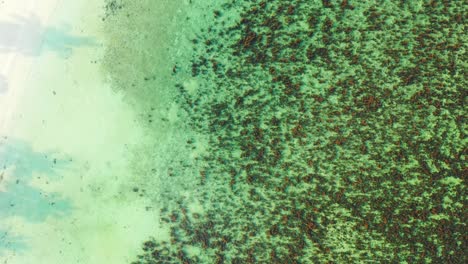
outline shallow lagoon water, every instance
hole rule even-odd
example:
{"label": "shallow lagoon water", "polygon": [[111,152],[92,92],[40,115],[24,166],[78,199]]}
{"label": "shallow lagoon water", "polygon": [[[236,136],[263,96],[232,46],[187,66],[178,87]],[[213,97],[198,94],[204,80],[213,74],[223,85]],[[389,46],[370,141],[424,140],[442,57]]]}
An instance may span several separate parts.
{"label": "shallow lagoon water", "polygon": [[[0,259],[8,263],[193,263],[464,263],[464,176],[466,129],[463,114],[465,36],[463,20],[467,7],[458,1],[287,1],[172,1],[51,1],[47,15],[21,13],[0,18],[0,31],[11,37],[0,39],[0,55],[14,54],[0,76],[1,130],[0,160],[3,164],[0,181]],[[24,42],[6,27],[23,28],[29,40]]]}
{"label": "shallow lagoon water", "polygon": [[[129,192],[120,184],[133,174],[127,169],[130,158],[129,150],[144,136],[135,124],[133,111],[122,101],[122,96],[114,92],[101,74],[97,63],[103,52],[102,28],[101,24],[103,4],[93,1],[57,1],[47,15],[36,15],[42,23],[34,23],[36,36],[32,36],[29,25],[20,25],[22,32],[17,32],[19,45],[8,46],[2,55],[14,54],[13,64],[25,63],[24,69],[10,69],[5,74],[7,83],[4,107],[9,103],[8,114],[2,113],[3,126],[1,153],[2,170],[1,191],[1,224],[0,259],[6,263],[101,263],[106,260],[115,263],[128,263],[149,231],[158,231],[157,211],[146,209],[144,198]],[[36,39],[21,39],[22,34]],[[41,11],[31,10],[33,16]],[[15,74],[22,76],[15,79]]]}

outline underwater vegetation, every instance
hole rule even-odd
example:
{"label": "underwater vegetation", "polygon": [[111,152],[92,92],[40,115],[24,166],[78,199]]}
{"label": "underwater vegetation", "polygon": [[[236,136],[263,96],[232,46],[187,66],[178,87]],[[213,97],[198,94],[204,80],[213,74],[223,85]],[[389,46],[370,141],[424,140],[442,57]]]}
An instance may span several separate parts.
{"label": "underwater vegetation", "polygon": [[[467,37],[464,28],[464,15],[468,9],[463,1],[254,1],[223,1],[219,5],[204,6],[208,23],[202,23],[187,49],[191,55],[178,61],[172,70],[177,104],[183,109],[189,129],[208,136],[207,154],[189,169],[198,174],[199,196],[204,207],[203,213],[191,212],[188,201],[180,198],[175,207],[161,209],[161,219],[170,229],[170,240],[162,241],[150,233],[134,263],[466,263],[466,165],[466,127],[464,106],[466,102],[465,55]],[[199,82],[196,90],[186,83],[192,78]],[[193,1],[192,8],[200,8],[203,4]],[[122,14],[130,11],[122,4]]]}

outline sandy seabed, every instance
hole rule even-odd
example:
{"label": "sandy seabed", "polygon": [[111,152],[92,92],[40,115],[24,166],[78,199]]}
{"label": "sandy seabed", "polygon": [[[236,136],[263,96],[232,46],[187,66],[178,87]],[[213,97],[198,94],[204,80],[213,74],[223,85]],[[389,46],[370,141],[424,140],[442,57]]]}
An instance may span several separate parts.
{"label": "sandy seabed", "polygon": [[134,122],[134,113],[124,103],[118,93],[114,92],[100,75],[99,62],[105,44],[100,37],[104,3],[100,1],[53,1],[23,0],[0,3],[0,30],[8,31],[9,40],[4,35],[0,36],[0,82],[3,86],[0,95],[0,161],[2,165],[0,184],[0,260],[5,263],[128,263],[149,231],[158,232],[157,210],[145,206],[144,200],[131,190],[131,186],[121,186],[131,175],[128,171],[129,150],[144,136]]}

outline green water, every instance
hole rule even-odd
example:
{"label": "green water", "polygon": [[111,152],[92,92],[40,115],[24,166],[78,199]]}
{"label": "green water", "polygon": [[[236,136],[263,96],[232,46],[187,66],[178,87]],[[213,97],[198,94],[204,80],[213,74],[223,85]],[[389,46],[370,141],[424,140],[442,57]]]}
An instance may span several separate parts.
{"label": "green water", "polygon": [[468,7],[463,1],[199,1],[123,1],[110,1],[105,23],[108,45],[103,70],[110,75],[113,88],[124,93],[124,98],[139,114],[138,124],[144,128],[148,141],[135,149],[134,178],[130,181],[153,202],[160,205],[162,225],[170,229],[169,237],[149,232],[147,240],[133,263],[464,263],[465,225],[464,219],[465,191],[463,174],[466,149],[465,97],[466,43],[463,15]]}
{"label": "green water", "polygon": [[[44,41],[44,52],[30,76],[39,86],[21,98],[23,110],[17,113],[12,124],[14,134],[26,140],[9,141],[3,149],[12,153],[5,164],[24,164],[6,169],[10,190],[30,194],[20,199],[38,201],[37,209],[30,209],[31,203],[0,212],[0,217],[19,215],[27,220],[9,219],[0,221],[19,234],[8,240],[7,248],[17,250],[6,259],[14,263],[27,263],[39,259],[44,263],[238,263],[466,263],[466,122],[466,34],[464,18],[468,5],[462,1],[360,1],[294,0],[290,1],[196,0],[105,0],[63,4],[56,21],[73,21],[73,27],[55,27]],[[26,175],[27,185],[13,185],[17,174]],[[53,206],[40,195],[40,191],[48,193],[57,201]],[[10,194],[2,197],[16,201]]]}

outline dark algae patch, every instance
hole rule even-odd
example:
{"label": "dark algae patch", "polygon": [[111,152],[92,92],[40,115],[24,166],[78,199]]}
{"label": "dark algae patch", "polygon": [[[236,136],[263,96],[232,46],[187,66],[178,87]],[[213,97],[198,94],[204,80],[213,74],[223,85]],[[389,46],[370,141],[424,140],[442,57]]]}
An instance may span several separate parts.
{"label": "dark algae patch", "polygon": [[[161,220],[170,230],[169,239],[164,241],[149,233],[133,263],[443,263],[466,263],[466,155],[466,127],[464,105],[466,101],[466,42],[464,15],[468,10],[465,1],[224,1],[211,5],[194,0],[185,4],[180,25],[192,26],[189,31],[179,26],[180,47],[185,51],[174,54],[167,66],[167,82],[142,81],[123,93],[133,101],[147,105],[160,84],[164,83],[179,108],[186,131],[206,137],[205,152],[197,161],[185,164],[183,169],[173,169],[174,178],[188,179],[193,184],[184,188],[195,196],[204,209],[199,212],[192,212],[189,199],[182,195],[173,198],[174,203],[161,211]],[[145,62],[136,70],[148,73],[158,66],[137,57],[137,62]],[[180,137],[188,153],[196,148],[197,139]],[[149,26],[135,29],[144,37]],[[141,89],[144,95],[133,95],[130,89]],[[116,16],[126,12],[124,7]],[[195,90],[190,81],[197,82]]]}

